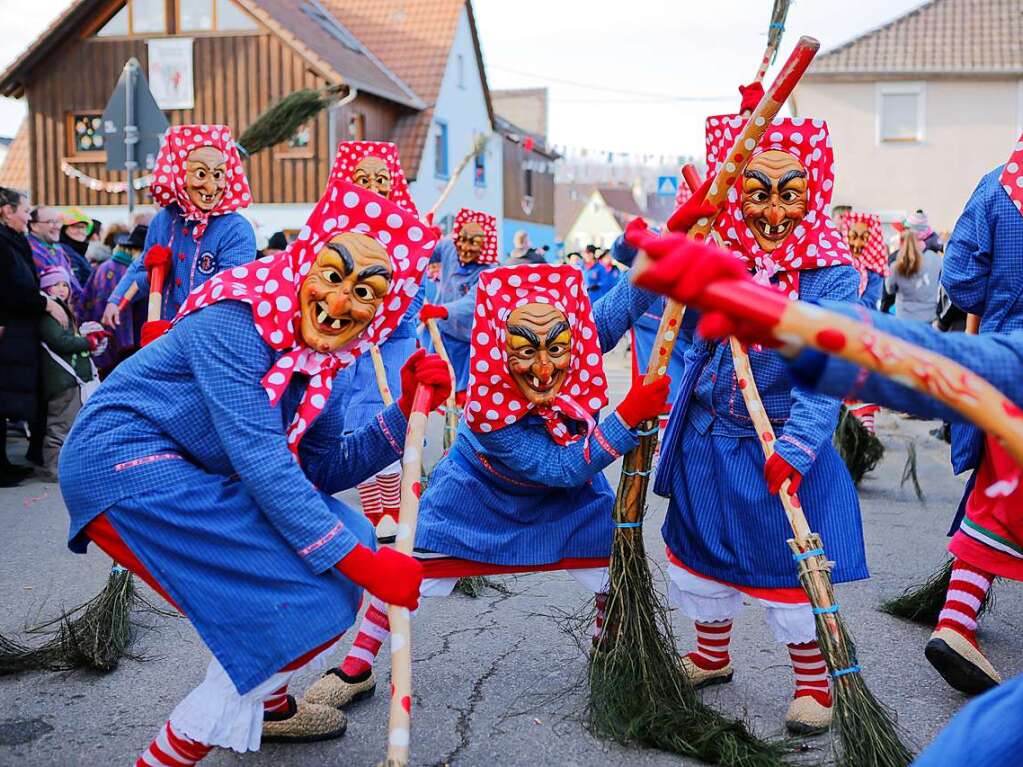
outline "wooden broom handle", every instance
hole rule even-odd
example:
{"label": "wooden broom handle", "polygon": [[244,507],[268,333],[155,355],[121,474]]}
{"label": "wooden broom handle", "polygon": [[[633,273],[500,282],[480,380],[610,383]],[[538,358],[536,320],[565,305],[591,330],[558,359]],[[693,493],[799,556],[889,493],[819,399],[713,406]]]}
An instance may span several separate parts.
{"label": "wooden broom handle", "polygon": [[[730,338],[730,344],[738,385],[757,434],[766,460],[774,454],[775,432],[764,407],[753,374],[749,357],[736,338]],[[803,544],[811,531],[796,495],[788,493],[789,481],[785,480],[778,494],[796,541]],[[800,549],[806,550],[801,544]]]}
{"label": "wooden broom handle", "polygon": [[981,319],[979,315],[969,313],[971,314],[967,314],[965,330],[967,334],[975,335],[979,334],[980,323]]}
{"label": "wooden broom handle", "polygon": [[[727,194],[749,161],[751,154],[816,54],[820,44],[816,39],[805,36],[800,38],[781,71],[745,124],[722,164],[707,193],[706,200],[721,211],[727,201]],[[666,374],[685,310],[683,304],[667,299],[644,380],[649,384]],[[712,228],[714,217],[701,218],[686,235],[698,240],[706,239]],[[648,264],[647,255],[640,249],[635,262],[636,273],[642,272]]]}
{"label": "wooden broom handle", "polygon": [[390,406],[394,401],[386,377],[386,371],[379,348],[377,344],[371,344],[370,351],[375,373],[376,381],[383,402],[385,406]]}
{"label": "wooden broom handle", "polygon": [[456,396],[457,378],[453,367],[443,342],[436,319],[431,318],[425,321],[436,353],[441,357],[448,366],[452,384],[450,393],[446,403],[446,408],[451,412],[455,412],[456,404]]}
{"label": "wooden broom handle", "polygon": [[161,319],[162,307],[162,294],[164,283],[166,267],[158,266],[152,269],[149,276],[150,282],[150,290],[148,299],[147,318],[148,321],[158,321]]}
{"label": "wooden broom handle", "polygon": [[[387,609],[391,633],[392,687],[389,714],[386,767],[404,767],[409,764],[412,689],[411,666],[411,627],[410,612],[407,608],[390,605]],[[420,485],[427,420],[432,392],[431,387],[420,385],[416,389],[404,445],[398,526],[394,546],[399,552],[411,556],[413,552],[419,505]]]}
{"label": "wooden broom handle", "polygon": [[484,150],[489,139],[489,134],[484,134],[476,138],[471,149],[461,160],[452,173],[446,185],[432,207],[422,219],[432,226],[434,217],[453,190],[461,174],[473,157]]}
{"label": "wooden broom handle", "polygon": [[937,399],[1000,440],[1016,462],[1023,466],[1023,411],[988,382],[957,362],[876,329],[872,326],[811,304],[788,300],[776,290],[759,285],[749,280],[728,280],[709,286],[700,298],[700,308],[725,312],[733,316],[747,316],[768,328],[775,337],[787,344],[805,345],[849,361]]}

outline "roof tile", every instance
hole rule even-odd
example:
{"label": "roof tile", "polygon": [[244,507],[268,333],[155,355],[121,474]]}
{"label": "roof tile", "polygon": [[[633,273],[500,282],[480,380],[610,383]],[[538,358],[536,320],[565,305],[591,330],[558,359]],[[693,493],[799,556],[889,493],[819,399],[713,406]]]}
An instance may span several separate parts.
{"label": "roof tile", "polygon": [[817,57],[807,75],[892,74],[980,74],[1023,73],[1023,0],[930,0],[907,14]]}
{"label": "roof tile", "polygon": [[29,140],[28,121],[24,119],[10,146],[7,155],[0,169],[0,186],[27,191],[30,185],[29,172]]}

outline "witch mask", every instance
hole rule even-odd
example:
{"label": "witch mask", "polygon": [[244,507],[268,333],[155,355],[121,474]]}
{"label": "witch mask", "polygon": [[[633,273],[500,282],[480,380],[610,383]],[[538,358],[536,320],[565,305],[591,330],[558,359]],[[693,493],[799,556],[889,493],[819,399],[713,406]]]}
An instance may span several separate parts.
{"label": "witch mask", "polygon": [[749,163],[743,174],[741,197],[742,215],[758,244],[764,251],[770,252],[781,246],[806,215],[808,182],[806,170],[796,158],[784,151],[770,150],[755,156]]}
{"label": "witch mask", "polygon": [[469,221],[464,224],[459,232],[455,243],[459,259],[462,264],[478,262],[485,243],[485,236],[481,225],[473,221]]}
{"label": "witch mask", "polygon": [[186,159],[185,187],[189,198],[196,207],[204,211],[212,211],[222,197],[227,184],[227,156],[219,149],[212,146],[203,146],[190,152]]}
{"label": "witch mask", "polygon": [[530,303],[513,310],[507,320],[506,348],[509,371],[513,380],[527,400],[534,405],[540,406],[550,404],[558,394],[571,363],[571,330],[564,313],[550,304],[540,303]]}
{"label": "witch mask", "polygon": [[321,249],[300,288],[301,334],[306,345],[322,353],[334,352],[362,333],[374,318],[389,289],[392,275],[389,256],[381,244],[368,236],[353,232],[345,232],[334,237]]}
{"label": "witch mask", "polygon": [[390,196],[392,180],[390,171],[385,161],[379,157],[367,155],[358,162],[352,174],[352,182],[359,186],[387,198]]}
{"label": "witch mask", "polygon": [[870,225],[865,221],[854,221],[849,223],[846,234],[847,242],[852,253],[855,257],[859,257],[862,253],[868,241],[870,232]]}

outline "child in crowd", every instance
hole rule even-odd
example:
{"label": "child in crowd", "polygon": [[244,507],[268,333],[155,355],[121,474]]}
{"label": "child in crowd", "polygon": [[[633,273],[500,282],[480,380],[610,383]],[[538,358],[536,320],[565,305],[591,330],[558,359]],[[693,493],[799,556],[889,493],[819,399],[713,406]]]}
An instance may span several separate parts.
{"label": "child in crowd", "polygon": [[40,332],[43,348],[41,395],[48,403],[46,434],[43,445],[44,469],[55,479],[59,452],[84,401],[99,382],[89,355],[101,355],[107,346],[107,335],[98,323],[90,322],[78,327],[69,306],[71,292],[69,272],[63,267],[57,266],[46,269],[40,278],[40,288],[66,312],[68,323],[66,330],[52,315],[44,314],[40,324]]}

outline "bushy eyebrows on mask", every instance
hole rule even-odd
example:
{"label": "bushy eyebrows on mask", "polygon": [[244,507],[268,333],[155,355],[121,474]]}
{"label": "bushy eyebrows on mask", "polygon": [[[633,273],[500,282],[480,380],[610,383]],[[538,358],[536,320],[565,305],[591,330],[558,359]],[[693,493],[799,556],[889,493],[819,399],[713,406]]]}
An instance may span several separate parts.
{"label": "bushy eyebrows on mask", "polygon": [[[338,243],[328,242],[325,246],[338,255],[342,261],[344,273],[346,277],[353,273],[355,266],[354,259],[351,254],[345,246]],[[391,279],[392,275],[391,271],[384,266],[378,264],[370,266],[360,271],[356,278],[361,279],[367,279],[374,276],[381,276],[389,280]]]}
{"label": "bushy eyebrows on mask", "polygon": [[[744,177],[754,179],[760,182],[766,189],[772,189],[772,180],[763,172],[757,169],[748,169],[744,171]],[[796,178],[801,178],[805,179],[807,175],[806,171],[801,169],[792,169],[787,172],[779,179],[777,187],[780,190],[791,181]]]}
{"label": "bushy eyebrows on mask", "polygon": [[[541,342],[538,336],[530,329],[523,326],[516,325],[507,327],[509,333],[526,339],[529,343],[535,347],[539,347]],[[564,321],[558,321],[548,332],[546,336],[545,343],[549,346],[563,332],[570,330],[568,323]]]}

